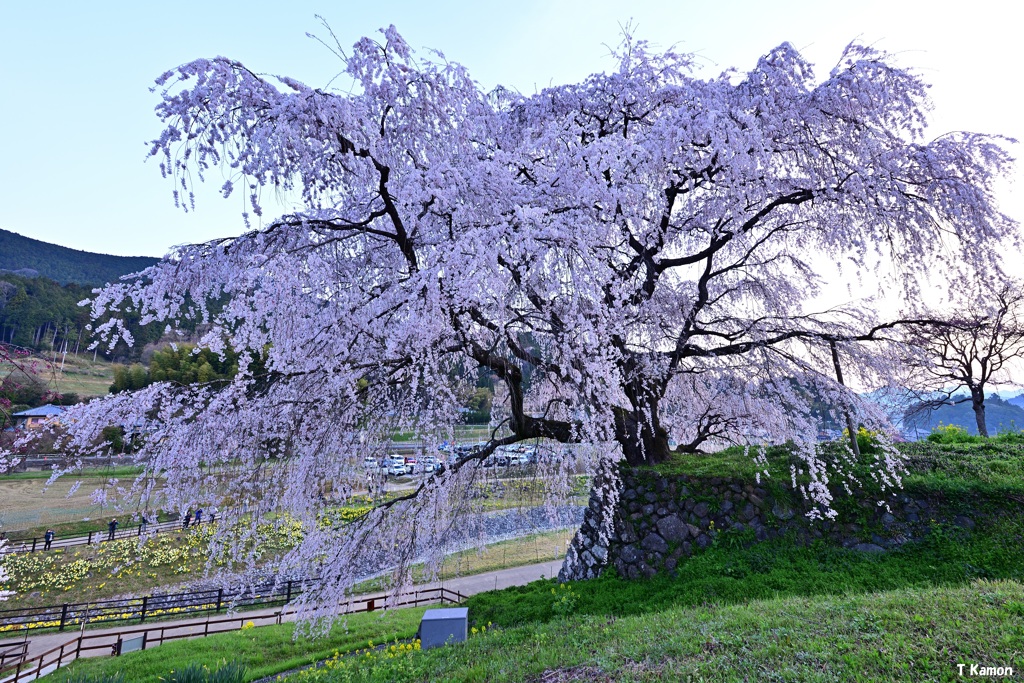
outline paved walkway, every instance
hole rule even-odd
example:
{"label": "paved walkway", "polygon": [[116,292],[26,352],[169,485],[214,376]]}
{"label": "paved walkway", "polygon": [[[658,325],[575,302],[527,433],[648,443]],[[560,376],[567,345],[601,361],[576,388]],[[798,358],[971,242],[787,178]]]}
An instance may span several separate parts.
{"label": "paved walkway", "polygon": [[[419,590],[442,587],[468,596],[483,592],[526,584],[539,579],[556,576],[561,566],[561,559],[542,563],[510,568],[414,586]],[[208,620],[218,620],[234,617],[246,621],[272,616],[282,608],[276,607],[189,619],[152,622],[146,625],[155,633],[164,628],[192,626],[188,630],[201,636]],[[28,660],[70,641],[76,637],[76,631],[70,631],[29,636]],[[94,644],[115,644],[118,632],[131,629],[142,629],[142,624],[127,623],[119,626],[103,629],[90,629],[86,632],[91,636],[110,634],[109,643],[104,640],[95,640]],[[98,656],[110,654],[108,649],[98,649],[84,654],[84,656]],[[0,641],[0,646],[18,642],[23,638]],[[294,620],[294,615],[285,615],[285,621]]]}

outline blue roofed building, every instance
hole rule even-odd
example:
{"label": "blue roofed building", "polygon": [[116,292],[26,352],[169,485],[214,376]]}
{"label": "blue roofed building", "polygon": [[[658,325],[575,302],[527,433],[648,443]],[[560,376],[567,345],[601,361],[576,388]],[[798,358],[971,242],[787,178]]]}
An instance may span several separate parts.
{"label": "blue roofed building", "polygon": [[23,428],[31,429],[41,427],[46,421],[58,418],[66,409],[60,406],[49,404],[45,405],[12,414],[14,425],[16,429]]}

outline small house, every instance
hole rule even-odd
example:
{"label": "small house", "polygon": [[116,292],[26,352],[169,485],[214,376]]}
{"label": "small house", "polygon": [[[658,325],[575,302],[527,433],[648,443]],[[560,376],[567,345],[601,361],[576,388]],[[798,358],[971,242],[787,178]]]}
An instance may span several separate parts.
{"label": "small house", "polygon": [[12,414],[14,425],[16,429],[24,428],[28,429],[40,428],[46,421],[57,418],[65,411],[64,407],[51,404],[45,405]]}

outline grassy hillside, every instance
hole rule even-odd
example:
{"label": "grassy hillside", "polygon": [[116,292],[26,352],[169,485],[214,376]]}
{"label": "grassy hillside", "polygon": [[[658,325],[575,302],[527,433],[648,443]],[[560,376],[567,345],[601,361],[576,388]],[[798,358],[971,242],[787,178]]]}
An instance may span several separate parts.
{"label": "grassy hillside", "polygon": [[89,674],[109,674],[119,670],[134,683],[157,683],[193,661],[216,669],[226,661],[240,662],[248,669],[247,682],[326,658],[326,665],[281,679],[290,683],[434,681],[466,682],[509,681],[560,683],[571,681],[914,681],[960,681],[958,665],[1013,666],[1015,677],[1022,667],[1020,645],[1024,636],[1024,586],[1017,581],[979,581],[957,587],[905,589],[880,593],[777,598],[729,606],[669,607],[627,617],[567,615],[543,624],[522,624],[507,628],[475,629],[465,644],[426,651],[400,645],[412,636],[423,610],[399,610],[384,616],[356,614],[321,640],[292,639],[293,625],[273,626],[175,643],[121,657],[82,660],[52,677],[61,683]]}
{"label": "grassy hillside", "polygon": [[117,280],[121,275],[141,270],[155,263],[159,259],[148,257],[126,257],[75,250],[26,237],[0,228],[0,269],[10,271],[30,270],[41,276],[54,280],[62,284],[75,283],[86,285],[99,285]]}
{"label": "grassy hillside", "polygon": [[[954,499],[960,495],[983,496],[993,500],[1009,496],[1024,500],[1024,435],[1007,433],[978,443],[962,443],[944,444],[922,441],[896,444],[897,449],[904,457],[907,470],[903,478],[904,488],[926,494],[940,494]],[[734,477],[754,481],[757,473],[762,470],[750,455],[745,455],[742,448],[732,447],[713,454],[677,454],[655,468],[666,477],[678,474],[699,477]],[[766,454],[766,468],[769,476],[761,480],[769,489],[789,481],[792,456],[787,447],[771,447]],[[868,488],[874,488],[869,474],[875,455],[865,453],[851,472]],[[827,462],[835,460],[837,444],[820,444],[820,455]]]}
{"label": "grassy hillside", "polygon": [[955,681],[960,663],[1020,667],[1024,587],[1019,582],[979,582],[954,588],[905,589],[882,593],[777,598],[724,607],[711,604],[689,607],[667,607],[624,618],[570,615],[542,624],[519,625],[471,637],[465,645],[397,656],[351,659],[336,658],[333,672],[301,674],[284,679],[290,683],[349,681],[529,681],[534,682],[611,681]]}
{"label": "grassy hillside", "polygon": [[77,357],[69,355],[63,362],[63,369],[59,355],[48,379],[52,380],[55,390],[62,394],[72,393],[83,399],[90,397],[106,395],[113,381],[114,375],[114,365],[100,358],[93,362],[91,354],[84,353]]}
{"label": "grassy hillside", "polygon": [[[1024,663],[1024,513],[1001,504],[1000,513],[970,532],[957,526],[936,523],[923,540],[877,555],[817,542],[805,547],[786,537],[750,546],[723,533],[709,549],[681,564],[675,574],[630,582],[609,574],[592,581],[568,584],[547,581],[474,596],[468,602],[472,631],[467,644],[423,652],[363,635],[366,623],[350,620],[355,638],[340,647],[319,667],[283,677],[289,683],[338,683],[356,681],[516,681],[554,683],[573,681],[960,681],[959,664],[1013,668],[1012,680],[1021,680]],[[300,640],[291,649],[280,644],[291,626],[262,628],[139,653],[75,663],[75,673],[124,672],[127,680],[155,682],[192,661],[214,667],[227,660],[249,667],[247,681],[295,667],[300,660],[324,659],[325,648]],[[909,454],[915,466],[907,484],[964,498],[989,498],[1021,487],[1023,455],[1020,445],[995,442],[961,445],[913,444]],[[744,461],[729,452],[710,457],[703,465],[713,477],[745,473]],[[393,638],[410,638],[419,612],[398,612],[373,623],[393,625]],[[697,463],[684,458],[668,465],[679,470],[699,470]],[[985,680],[1009,680],[996,675]]]}

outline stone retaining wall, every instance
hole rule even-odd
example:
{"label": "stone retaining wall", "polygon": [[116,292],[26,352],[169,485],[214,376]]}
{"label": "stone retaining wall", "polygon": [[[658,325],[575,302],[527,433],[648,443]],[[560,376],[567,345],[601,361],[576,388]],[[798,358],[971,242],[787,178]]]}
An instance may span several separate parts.
{"label": "stone retaining wall", "polygon": [[865,493],[851,496],[835,492],[835,508],[840,515],[834,520],[808,518],[812,506],[784,485],[773,490],[747,481],[718,478],[699,478],[680,475],[665,477],[650,469],[624,469],[609,533],[600,534],[606,508],[593,492],[582,525],[574,538],[559,576],[560,581],[596,578],[610,565],[624,578],[650,577],[661,571],[673,572],[680,562],[711,545],[723,533],[743,544],[752,544],[790,533],[800,544],[822,539],[862,552],[878,553],[924,536],[935,521],[954,524],[967,529],[975,528],[977,514],[950,507],[944,500],[897,490],[882,497]]}

